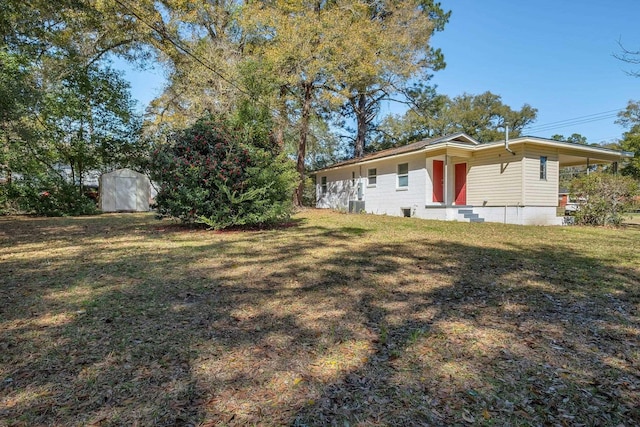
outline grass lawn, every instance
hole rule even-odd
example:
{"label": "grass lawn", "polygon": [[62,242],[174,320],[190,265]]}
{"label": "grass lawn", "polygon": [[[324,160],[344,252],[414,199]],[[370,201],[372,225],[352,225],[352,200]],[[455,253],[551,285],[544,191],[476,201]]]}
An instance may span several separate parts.
{"label": "grass lawn", "polygon": [[317,425],[546,425],[631,426],[640,424],[640,227],[617,229],[570,227],[531,227],[430,221],[310,210],[297,215],[288,227],[271,230],[221,233],[185,230],[147,214],[48,219],[21,217],[0,217],[0,425]]}
{"label": "grass lawn", "polygon": [[632,213],[634,214],[630,214],[628,218],[625,219],[624,223],[627,224],[636,225],[640,225],[640,213]]}

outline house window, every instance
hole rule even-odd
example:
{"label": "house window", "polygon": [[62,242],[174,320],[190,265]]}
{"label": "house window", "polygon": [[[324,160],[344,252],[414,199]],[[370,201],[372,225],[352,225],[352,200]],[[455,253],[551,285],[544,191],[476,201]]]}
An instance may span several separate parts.
{"label": "house window", "polygon": [[321,194],[324,195],[327,193],[327,178],[328,177],[324,176],[322,177],[321,178]]}
{"label": "house window", "polygon": [[373,169],[368,169],[368,186],[375,186],[377,182],[377,169],[375,168],[371,168]]}
{"label": "house window", "polygon": [[407,188],[408,186],[408,163],[402,163],[404,164],[399,164],[397,168],[397,174],[398,178],[397,187],[400,188]]}
{"label": "house window", "polygon": [[540,159],[540,180],[546,180],[547,178],[547,156],[541,156]]}
{"label": "house window", "polygon": [[352,171],[352,175],[351,182],[352,186],[355,185],[355,173],[356,172]]}

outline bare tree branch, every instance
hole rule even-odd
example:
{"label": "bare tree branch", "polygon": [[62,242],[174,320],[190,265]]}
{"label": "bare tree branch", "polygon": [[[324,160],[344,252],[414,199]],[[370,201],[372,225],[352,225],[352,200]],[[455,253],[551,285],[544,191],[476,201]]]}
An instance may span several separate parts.
{"label": "bare tree branch", "polygon": [[[617,54],[612,55],[617,59],[624,62],[631,64],[640,64],[640,50],[630,50],[625,47],[619,39],[618,44],[622,52]],[[635,77],[640,77],[640,69],[635,71],[624,71],[629,75]]]}

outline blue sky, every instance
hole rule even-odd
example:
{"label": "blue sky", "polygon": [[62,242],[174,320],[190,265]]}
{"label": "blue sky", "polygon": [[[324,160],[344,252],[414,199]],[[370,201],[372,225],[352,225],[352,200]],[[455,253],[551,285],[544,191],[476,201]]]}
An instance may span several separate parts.
{"label": "blue sky", "polygon": [[[431,44],[442,49],[447,63],[447,68],[435,73],[432,83],[437,84],[439,93],[455,96],[465,92],[476,94],[489,91],[502,96],[503,102],[518,110],[525,102],[538,109],[538,119],[525,134],[547,137],[557,133],[567,136],[577,132],[586,136],[591,143],[619,139],[624,129],[614,123],[616,111],[624,108],[630,99],[640,100],[640,78],[630,76],[624,72],[633,69],[632,65],[617,60],[613,55],[620,52],[618,41],[630,50],[640,50],[640,0],[615,0],[610,2],[591,0],[539,0],[535,1],[503,0],[441,0],[443,7],[453,11],[451,19],[444,31],[434,36]],[[142,107],[161,92],[164,81],[162,70],[134,71],[117,61],[114,66],[124,68],[126,78],[132,83],[132,95],[140,101]],[[566,121],[576,118],[583,122],[566,127]],[[398,106],[388,105],[383,107],[383,111],[397,111]]]}
{"label": "blue sky", "polygon": [[[625,74],[634,67],[615,59],[613,55],[620,52],[619,39],[628,49],[640,50],[640,1],[636,0],[539,0],[535,1],[481,0],[441,0],[443,7],[452,9],[452,16],[444,31],[432,38],[433,46],[442,48],[448,67],[434,74],[433,83],[438,85],[439,92],[453,96],[465,92],[477,94],[488,90],[502,96],[503,102],[518,110],[525,102],[538,109],[538,119],[525,134],[548,137],[556,133],[567,136],[576,132],[588,137],[589,143],[620,138],[624,129],[615,123],[614,110],[623,109],[630,99],[640,99],[640,78]],[[599,120],[546,130],[543,126],[584,116],[583,122],[603,118]]]}

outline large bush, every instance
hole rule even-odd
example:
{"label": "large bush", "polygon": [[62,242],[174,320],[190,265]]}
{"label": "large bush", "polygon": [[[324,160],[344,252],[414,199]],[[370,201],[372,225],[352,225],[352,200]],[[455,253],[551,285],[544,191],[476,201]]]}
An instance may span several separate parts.
{"label": "large bush", "polygon": [[634,197],[638,194],[638,183],[630,177],[617,175],[601,172],[586,175],[573,179],[570,183],[571,196],[579,202],[579,207],[575,216],[577,224],[590,225],[618,225],[623,221],[625,214],[635,209]]}
{"label": "large bush", "polygon": [[174,140],[156,149],[151,155],[151,178],[161,186],[155,202],[160,216],[177,218],[186,223],[201,223],[215,229],[237,226],[271,224],[287,219],[293,210],[292,193],[297,184],[297,180],[294,165],[286,156],[271,148],[266,133],[237,129],[225,118],[211,117],[198,121],[195,125],[176,136]]}

